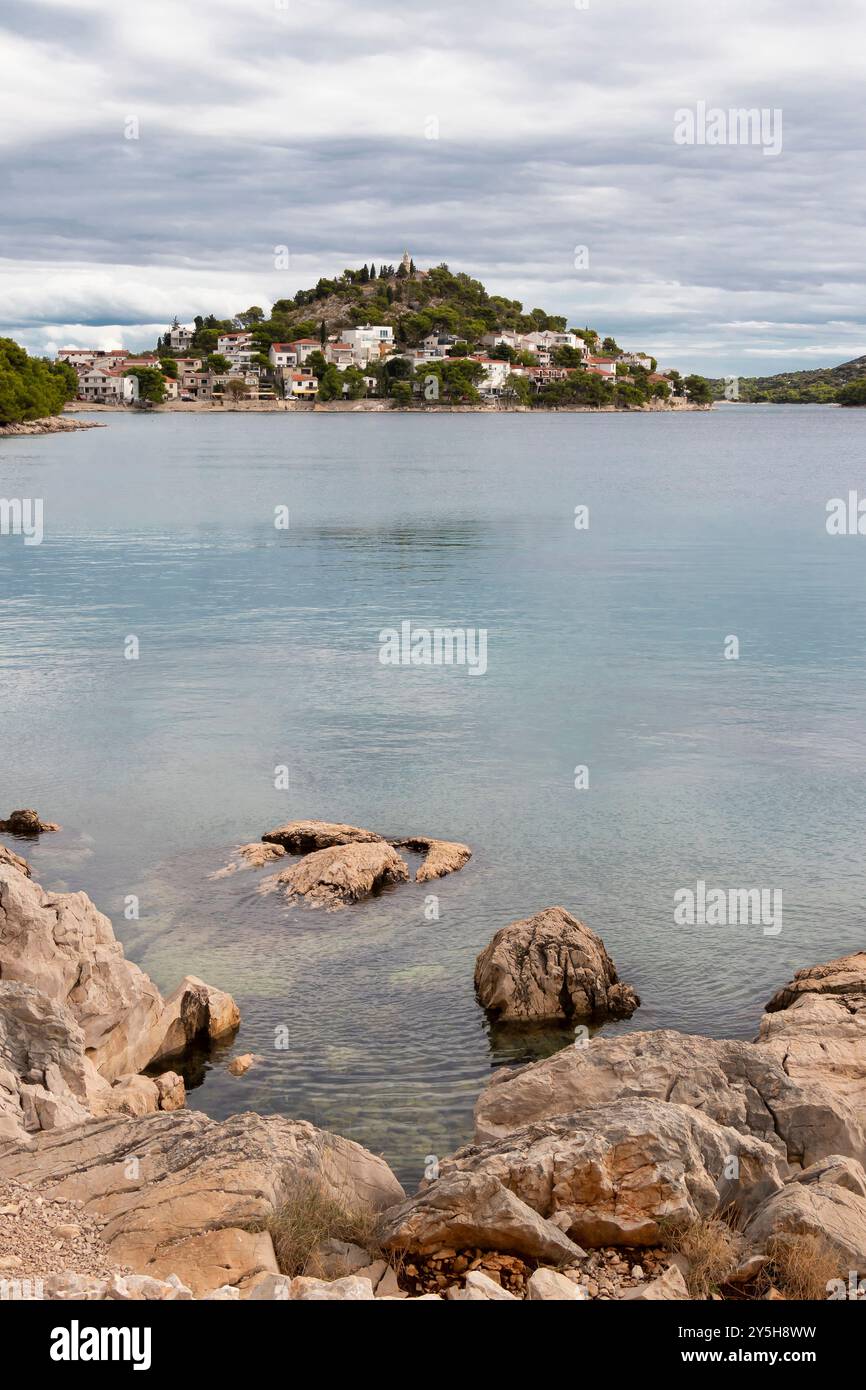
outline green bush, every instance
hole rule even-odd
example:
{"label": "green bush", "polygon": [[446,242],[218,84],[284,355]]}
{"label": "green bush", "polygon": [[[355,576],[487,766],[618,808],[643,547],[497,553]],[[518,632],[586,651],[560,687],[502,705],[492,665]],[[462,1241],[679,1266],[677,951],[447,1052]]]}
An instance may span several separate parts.
{"label": "green bush", "polygon": [[0,425],[19,423],[58,414],[63,408],[65,402],[74,398],[78,388],[77,375],[69,364],[30,357],[24,348],[8,338],[0,338]]}

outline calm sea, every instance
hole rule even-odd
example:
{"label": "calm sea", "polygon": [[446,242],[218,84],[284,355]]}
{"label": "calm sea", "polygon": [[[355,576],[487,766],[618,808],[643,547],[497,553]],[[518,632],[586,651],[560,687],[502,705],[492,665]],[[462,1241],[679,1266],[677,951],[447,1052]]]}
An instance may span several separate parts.
{"label": "calm sea", "polygon": [[[243,1079],[226,1073],[227,1053],[199,1061],[191,1103],[217,1117],[248,1108],[305,1117],[381,1151],[413,1185],[429,1154],[445,1154],[470,1135],[472,1103],[493,1066],[567,1044],[568,1033],[491,1034],[473,996],[473,959],[500,925],[558,903],[595,928],[644,1004],[627,1027],[668,1027],[749,1038],[767,997],[795,968],[864,946],[866,753],[866,537],[828,537],[826,501],[866,484],[865,412],[744,406],[686,415],[372,415],[99,417],[109,427],[68,436],[0,440],[0,496],[44,499],[44,543],[0,535],[0,811],[32,805],[64,830],[26,851],[47,886],[86,890],[111,918],[127,952],[168,991],[188,972],[232,991],[244,1015],[234,1050],[263,1056]],[[474,856],[464,871],[433,884],[405,886],[333,915],[296,908],[256,894],[257,873],[211,878],[237,845],[294,817],[344,820],[392,834],[431,834],[469,842]],[[488,671],[380,664],[379,631],[403,622],[487,629]],[[673,894],[702,880],[710,887],[779,889],[784,928],[774,936],[753,925],[676,927]],[[575,529],[575,507],[589,507],[589,529]],[[290,508],[289,530],[274,527],[278,507]],[[125,660],[128,637],[138,638],[138,660]],[[278,767],[288,768],[288,791],[274,786]],[[575,789],[577,766],[586,767],[589,787]]]}

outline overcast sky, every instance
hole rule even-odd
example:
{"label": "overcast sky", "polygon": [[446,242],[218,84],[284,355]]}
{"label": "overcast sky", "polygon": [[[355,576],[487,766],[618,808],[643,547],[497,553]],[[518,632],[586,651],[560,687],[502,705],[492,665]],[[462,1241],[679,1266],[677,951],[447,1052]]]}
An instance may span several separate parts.
{"label": "overcast sky", "polygon": [[[172,0],[4,0],[0,33],[0,141],[2,145],[0,331],[43,353],[70,344],[144,346],[173,318],[266,305],[348,265],[397,260],[406,246],[420,267],[443,262],[481,278],[489,289],[613,334],[622,345],[652,351],[664,366],[743,374],[834,364],[866,352],[863,238],[866,10],[863,0],[523,0],[440,0],[430,5],[394,0]],[[760,145],[676,143],[675,112],[706,107],[781,110],[782,152],[768,155]],[[274,247],[290,251],[288,269],[275,269]]]}

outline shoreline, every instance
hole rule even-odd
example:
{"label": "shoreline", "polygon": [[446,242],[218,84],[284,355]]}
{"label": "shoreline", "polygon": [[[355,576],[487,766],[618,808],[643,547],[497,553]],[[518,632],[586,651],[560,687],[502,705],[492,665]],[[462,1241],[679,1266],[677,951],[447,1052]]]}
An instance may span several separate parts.
{"label": "shoreline", "polygon": [[65,415],[46,417],[31,421],[19,422],[0,426],[0,437],[18,437],[35,436],[108,427],[95,421],[80,421],[70,419]]}
{"label": "shoreline", "polygon": [[550,407],[483,405],[437,405],[397,407],[389,401],[368,400],[337,402],[250,402],[228,406],[196,401],[184,402],[167,402],[144,411],[135,407],[79,401],[69,403],[64,409],[67,414],[90,413],[149,414],[205,414],[212,415],[276,413],[280,414],[357,413],[431,414],[436,413],[475,413],[488,415],[513,414],[583,413],[600,414],[674,413],[712,410],[714,404],[698,405],[686,401],[674,405],[655,403],[632,407],[578,405]]}

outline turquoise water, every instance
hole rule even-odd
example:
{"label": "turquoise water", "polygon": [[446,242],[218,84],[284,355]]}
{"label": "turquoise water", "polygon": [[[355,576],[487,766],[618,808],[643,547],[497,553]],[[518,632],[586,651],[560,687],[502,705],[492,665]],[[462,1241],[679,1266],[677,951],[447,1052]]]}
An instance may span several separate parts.
{"label": "turquoise water", "polygon": [[[560,902],[597,930],[644,1004],[626,1028],[666,1026],[748,1038],[770,993],[798,967],[864,945],[862,844],[866,801],[866,538],[827,536],[825,502],[866,483],[865,414],[822,407],[742,407],[686,415],[375,415],[98,417],[108,428],[66,436],[0,440],[0,496],[44,498],[44,543],[0,535],[0,811],[31,805],[64,829],[26,852],[46,885],[87,890],[112,919],[128,953],[167,990],[189,971],[232,991],[244,1017],[234,1050],[263,1054],[245,1078],[231,1078],[220,1054],[202,1064],[192,1103],[219,1117],[245,1107],[306,1117],[383,1151],[407,1182],[469,1135],[472,1103],[494,1064],[561,1046],[568,1033],[490,1034],[472,993],[473,959],[500,925]],[[341,913],[321,914],[257,895],[255,872],[211,880],[237,844],[295,816],[345,820],[393,834],[426,833],[468,841],[474,858],[462,872],[431,885],[407,885]],[[383,667],[377,634],[402,622],[488,629],[488,670]],[[674,927],[673,892],[703,879],[713,886],[778,888],[784,894],[783,932],[766,937],[757,926]],[[290,530],[274,529],[274,507],[290,507]],[[589,531],[574,530],[577,505],[590,506]],[[739,637],[740,660],[723,659],[727,635]],[[123,918],[128,894],[140,898],[140,920]],[[574,789],[576,764],[589,766],[589,789]],[[139,660],[124,660],[126,636],[139,638]],[[289,790],[274,788],[276,766],[289,767]],[[430,891],[439,897],[439,920],[424,916]]]}

